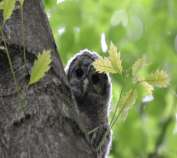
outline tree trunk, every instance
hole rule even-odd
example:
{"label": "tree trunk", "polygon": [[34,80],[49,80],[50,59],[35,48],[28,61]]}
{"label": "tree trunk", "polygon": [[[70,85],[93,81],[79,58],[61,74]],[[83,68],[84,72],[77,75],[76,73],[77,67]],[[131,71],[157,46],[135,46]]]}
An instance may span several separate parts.
{"label": "tree trunk", "polygon": [[[82,124],[79,118],[77,107],[69,87],[60,58],[58,54],[55,42],[51,32],[47,18],[40,0],[25,0],[23,9],[21,10],[17,4],[12,16],[3,26],[2,21],[2,13],[0,14],[0,18],[2,30],[0,37],[0,158],[92,158],[96,157],[96,154],[88,142],[82,128]],[[32,86],[28,86],[30,72],[33,63],[39,53],[45,49],[50,49],[52,52],[52,66],[50,70],[40,82]]]}

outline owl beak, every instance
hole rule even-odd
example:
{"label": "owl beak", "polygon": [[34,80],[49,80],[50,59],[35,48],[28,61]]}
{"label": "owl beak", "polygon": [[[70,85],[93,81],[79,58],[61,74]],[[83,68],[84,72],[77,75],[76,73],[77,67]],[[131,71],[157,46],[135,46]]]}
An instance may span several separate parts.
{"label": "owl beak", "polygon": [[89,82],[87,78],[86,77],[83,81],[83,94],[85,94],[86,90],[87,92]]}

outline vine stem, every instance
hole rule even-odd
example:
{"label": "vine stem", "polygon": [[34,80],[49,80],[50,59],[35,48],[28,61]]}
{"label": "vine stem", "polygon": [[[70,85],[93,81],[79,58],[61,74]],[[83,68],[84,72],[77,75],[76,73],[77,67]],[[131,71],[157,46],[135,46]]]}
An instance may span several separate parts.
{"label": "vine stem", "polygon": [[27,60],[26,56],[25,43],[24,34],[25,36],[24,31],[24,22],[23,9],[23,4],[20,3],[20,7],[21,21],[21,27],[22,39],[23,53],[23,58],[25,66],[26,68],[27,66]]}
{"label": "vine stem", "polygon": [[2,40],[5,46],[5,50],[8,60],[10,68],[10,70],[12,74],[13,79],[16,87],[17,93],[19,89],[18,83],[17,85],[17,80],[15,75],[15,71],[14,71],[12,62],[8,48],[4,37],[3,29],[1,29]]}

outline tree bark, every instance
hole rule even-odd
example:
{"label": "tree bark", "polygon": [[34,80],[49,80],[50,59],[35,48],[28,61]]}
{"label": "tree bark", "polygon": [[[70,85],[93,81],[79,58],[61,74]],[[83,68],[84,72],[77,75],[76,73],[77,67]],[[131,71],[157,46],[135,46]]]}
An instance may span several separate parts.
{"label": "tree bark", "polygon": [[[67,80],[64,71],[62,63],[58,54],[55,42],[50,29],[48,20],[44,11],[41,0],[25,0],[23,7],[22,12],[18,4],[17,4],[12,16],[4,25],[3,23],[2,12],[0,15],[0,20],[2,29],[0,37],[0,158],[92,158],[96,157],[96,154],[88,142],[82,128],[82,123],[79,117],[77,106],[73,97]],[[50,49],[52,52],[52,63],[50,71],[46,75],[40,82],[32,86],[28,87],[29,77],[33,63],[39,53],[45,49]],[[8,55],[9,54],[12,65],[11,70]]]}

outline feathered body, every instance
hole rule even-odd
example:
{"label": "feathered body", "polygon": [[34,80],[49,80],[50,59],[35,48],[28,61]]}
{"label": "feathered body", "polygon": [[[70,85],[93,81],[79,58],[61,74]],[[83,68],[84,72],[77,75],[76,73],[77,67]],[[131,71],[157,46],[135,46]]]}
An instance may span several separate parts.
{"label": "feathered body", "polygon": [[[80,118],[82,119],[84,125],[87,132],[90,133],[90,142],[95,148],[99,147],[99,152],[98,157],[102,158],[106,157],[106,156],[109,151],[111,139],[111,133],[108,121],[109,107],[111,95],[111,84],[110,79],[108,75],[104,73],[100,73],[96,72],[92,64],[95,60],[100,57],[94,52],[90,51],[86,49],[81,51],[72,58],[69,62],[66,68],[67,77],[76,100],[80,114]],[[105,133],[108,135],[104,138]],[[102,143],[103,140],[103,145]]]}

